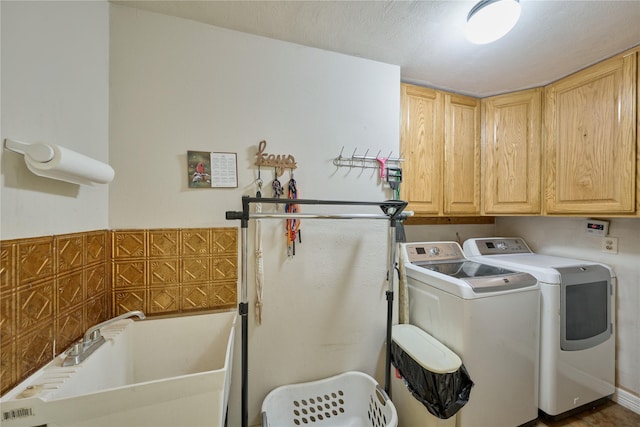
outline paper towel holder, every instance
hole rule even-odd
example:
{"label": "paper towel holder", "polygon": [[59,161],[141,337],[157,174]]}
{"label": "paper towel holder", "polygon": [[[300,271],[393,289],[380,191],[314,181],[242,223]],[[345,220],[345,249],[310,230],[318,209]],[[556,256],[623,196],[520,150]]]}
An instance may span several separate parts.
{"label": "paper towel holder", "polygon": [[39,162],[47,162],[52,160],[54,156],[54,151],[50,146],[40,143],[35,143],[31,144],[7,138],[5,140],[5,147],[10,150],[23,155],[29,155],[33,159]]}
{"label": "paper towel holder", "polygon": [[[29,170],[36,175],[81,185],[106,184],[112,180],[114,175],[113,170],[109,165],[83,155],[61,147],[44,143],[28,143],[8,138],[4,138],[4,144],[5,148],[11,151],[21,154],[25,157],[25,162]],[[89,162],[94,166],[101,167],[106,169],[106,174],[78,173],[67,171],[55,171],[56,164],[60,159],[60,150],[73,155],[82,161]],[[38,164],[37,171],[33,166]],[[39,170],[42,166],[44,170]]]}

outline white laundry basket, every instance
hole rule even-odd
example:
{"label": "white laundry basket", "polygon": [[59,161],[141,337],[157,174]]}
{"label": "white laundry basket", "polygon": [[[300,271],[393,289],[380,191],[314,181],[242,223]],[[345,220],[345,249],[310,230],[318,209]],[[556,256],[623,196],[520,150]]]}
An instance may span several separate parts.
{"label": "white laundry basket", "polygon": [[262,403],[262,427],[333,426],[366,427],[397,427],[398,421],[396,409],[387,395],[374,379],[368,375],[360,372],[351,371],[328,378],[311,382],[282,386],[271,391]]}

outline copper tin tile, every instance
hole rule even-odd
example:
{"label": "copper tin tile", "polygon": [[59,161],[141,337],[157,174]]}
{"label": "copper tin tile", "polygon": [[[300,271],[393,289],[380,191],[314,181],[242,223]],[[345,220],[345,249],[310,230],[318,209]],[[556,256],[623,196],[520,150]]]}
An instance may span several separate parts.
{"label": "copper tin tile", "polygon": [[156,257],[175,257],[179,255],[180,246],[179,239],[179,230],[175,229],[168,229],[164,230],[149,230],[149,257],[153,258]]}
{"label": "copper tin tile", "polygon": [[92,326],[102,322],[106,320],[111,317],[108,310],[109,304],[108,299],[106,294],[88,300],[85,305],[85,313],[83,329],[87,329]]}
{"label": "copper tin tile", "polygon": [[235,306],[237,303],[237,286],[235,282],[228,282],[230,283],[217,284],[213,285],[213,291],[210,296],[210,306],[218,308]]}
{"label": "copper tin tile", "polygon": [[66,311],[72,307],[83,303],[85,296],[84,297],[85,292],[83,288],[83,282],[84,274],[82,270],[77,272],[65,275],[59,276],[57,280],[57,290],[56,294],[57,300],[56,312],[58,313]]}
{"label": "copper tin tile", "polygon": [[165,287],[161,289],[149,289],[149,314],[159,314],[179,311],[180,307],[180,290],[178,286],[171,287]]}
{"label": "copper tin tile", "polygon": [[146,263],[143,261],[126,261],[114,261],[112,270],[113,272],[113,285],[114,289],[122,289],[145,286],[147,284],[146,273]]}
{"label": "copper tin tile", "polygon": [[228,280],[238,278],[237,256],[231,256],[229,257],[219,257],[213,258],[212,263],[212,279],[215,281]]}
{"label": "copper tin tile", "polygon": [[55,353],[59,354],[69,347],[74,342],[83,335],[86,329],[84,325],[83,316],[83,306],[79,305],[72,309],[59,314],[56,320],[56,327],[55,331],[56,343]]}
{"label": "copper tin tile", "polygon": [[16,332],[16,314],[15,307],[16,301],[16,296],[15,292],[6,292],[4,293],[0,293],[0,341],[3,345],[15,338]]}
{"label": "copper tin tile", "polygon": [[0,347],[0,394],[3,394],[13,388],[17,381],[16,350],[16,345],[15,341],[10,341]]}
{"label": "copper tin tile", "polygon": [[198,285],[184,285],[182,289],[182,310],[185,311],[206,309],[210,307],[210,295],[212,291],[212,286],[209,284],[200,284]]}
{"label": "copper tin tile", "polygon": [[112,256],[114,259],[127,258],[138,258],[146,256],[145,241],[145,232],[141,230],[135,230],[133,231],[112,231],[111,235],[112,237]]}
{"label": "copper tin tile", "polygon": [[209,264],[209,258],[182,258],[182,283],[206,282],[210,282],[210,274],[211,268]]}
{"label": "copper tin tile", "polygon": [[15,246],[13,243],[5,242],[0,242],[0,293],[7,292],[12,289],[15,289],[15,271],[16,265]]}
{"label": "copper tin tile", "polygon": [[83,257],[85,252],[84,247],[84,239],[82,234],[72,234],[70,235],[55,236],[54,240],[57,257],[57,273],[63,273],[82,268],[84,261]]}
{"label": "copper tin tile", "polygon": [[144,312],[148,311],[146,306],[147,298],[147,290],[143,288],[141,289],[136,289],[118,290],[114,292],[113,299],[113,307],[114,311],[113,315],[116,316],[134,310],[140,310]]}
{"label": "copper tin tile", "polygon": [[212,239],[213,243],[212,250],[213,253],[237,253],[238,249],[237,244],[238,246],[237,229],[235,228],[213,228],[212,231]]}
{"label": "copper tin tile", "polygon": [[17,372],[18,380],[22,380],[47,363],[53,358],[54,327],[53,322],[46,322],[38,328],[31,332],[20,336],[17,342]]}
{"label": "copper tin tile", "polygon": [[38,280],[53,277],[54,271],[54,246],[52,237],[46,237],[44,238],[37,238],[20,240],[17,244],[17,256],[18,256],[16,269],[17,273],[18,286],[22,286]]}
{"label": "copper tin tile", "polygon": [[176,257],[175,259],[151,259],[148,264],[149,266],[149,286],[160,286],[177,285],[179,282],[179,261]]}
{"label": "copper tin tile", "polygon": [[86,291],[86,298],[90,299],[102,294],[107,291],[107,285],[108,281],[107,270],[104,264],[100,264],[92,267],[88,267],[85,269]]}
{"label": "copper tin tile", "polygon": [[43,324],[51,324],[53,320],[54,306],[54,280],[50,279],[39,284],[26,286],[18,290],[16,302],[18,333],[37,327]]}
{"label": "copper tin tile", "polygon": [[182,229],[181,232],[182,252],[182,256],[202,256],[211,254],[211,234],[210,229]]}
{"label": "copper tin tile", "polygon": [[86,233],[84,237],[85,238],[86,256],[86,264],[91,265],[94,263],[106,262],[108,252],[107,237],[107,233],[104,229],[100,231]]}

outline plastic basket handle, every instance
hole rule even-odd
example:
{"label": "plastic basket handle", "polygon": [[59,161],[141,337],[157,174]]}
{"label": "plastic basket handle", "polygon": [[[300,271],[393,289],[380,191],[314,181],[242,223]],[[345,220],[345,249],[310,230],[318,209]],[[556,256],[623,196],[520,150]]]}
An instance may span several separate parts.
{"label": "plastic basket handle", "polygon": [[[390,400],[389,396],[388,395],[382,387],[381,388],[379,384],[376,384],[376,396],[381,404],[386,407],[386,402]],[[263,426],[264,427],[264,423]]]}

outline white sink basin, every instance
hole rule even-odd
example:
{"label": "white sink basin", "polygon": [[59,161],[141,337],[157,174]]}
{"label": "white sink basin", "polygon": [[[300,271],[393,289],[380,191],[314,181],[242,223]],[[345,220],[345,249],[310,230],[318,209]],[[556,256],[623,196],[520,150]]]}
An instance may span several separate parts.
{"label": "white sink basin", "polygon": [[50,427],[81,427],[208,426],[221,427],[224,423],[229,391],[236,312],[220,313],[138,321],[128,319],[115,322],[100,329],[106,342],[78,366],[63,367],[64,353],[35,373],[1,398],[0,418],[3,427],[29,427],[43,425]]}

